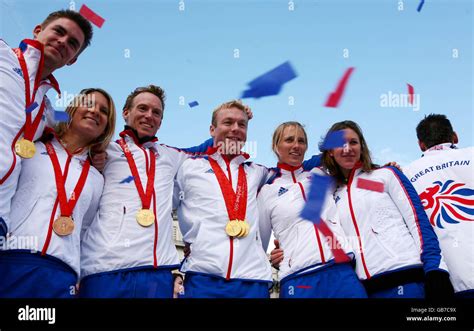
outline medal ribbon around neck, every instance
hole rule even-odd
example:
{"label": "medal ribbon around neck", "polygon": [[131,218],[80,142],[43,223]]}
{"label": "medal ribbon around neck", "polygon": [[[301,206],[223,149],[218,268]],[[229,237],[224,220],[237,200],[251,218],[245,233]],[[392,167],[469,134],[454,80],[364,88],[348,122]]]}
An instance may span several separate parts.
{"label": "medal ribbon around neck", "polygon": [[75,206],[82,192],[84,186],[87,179],[90,167],[90,163],[88,159],[84,163],[81,174],[72,194],[68,202],[65,187],[65,179],[62,173],[58,158],[53,146],[49,141],[46,145],[47,152],[51,159],[54,171],[56,183],[57,192],[60,206],[61,216],[66,217],[71,217]]}
{"label": "medal ribbon around neck", "polygon": [[237,188],[237,192],[234,192],[230,179],[228,179],[216,161],[209,156],[209,161],[211,166],[218,181],[225,202],[228,215],[231,222],[237,220],[242,222],[245,220],[247,204],[247,197],[248,193],[247,184],[247,180],[243,164],[239,165]]}
{"label": "medal ribbon around neck", "polygon": [[125,140],[123,138],[118,141],[125,155],[134,179],[135,184],[141,200],[143,209],[150,209],[152,195],[154,186],[155,174],[155,159],[156,159],[154,151],[150,149],[151,158],[150,156],[150,168],[147,172],[148,179],[147,181],[146,192],[144,191],[143,186],[140,179],[136,164]]}
{"label": "medal ribbon around neck", "polygon": [[36,131],[38,127],[44,111],[45,103],[43,99],[40,109],[32,123],[31,112],[37,107],[37,104],[34,102],[37,89],[39,84],[43,66],[44,58],[42,53],[39,65],[39,69],[36,75],[35,80],[35,85],[33,91],[33,96],[31,96],[30,82],[28,70],[24,56],[20,48],[16,48],[14,51],[19,61],[21,67],[24,80],[25,88],[25,105],[26,119],[24,129],[24,139],[31,141],[33,141],[34,136]]}

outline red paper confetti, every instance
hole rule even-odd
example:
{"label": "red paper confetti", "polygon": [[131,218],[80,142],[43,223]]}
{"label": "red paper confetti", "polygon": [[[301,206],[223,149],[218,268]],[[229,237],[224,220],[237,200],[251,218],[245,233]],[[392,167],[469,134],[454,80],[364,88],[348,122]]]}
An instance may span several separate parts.
{"label": "red paper confetti", "polygon": [[414,89],[412,85],[408,84],[407,83],[408,89],[408,100],[410,104],[413,104],[414,94]]}
{"label": "red paper confetti", "polygon": [[359,188],[372,191],[383,193],[384,191],[384,183],[370,180],[359,178],[357,184],[357,188]]}
{"label": "red paper confetti", "polygon": [[333,93],[330,94],[326,102],[325,106],[328,107],[337,107],[341,99],[347,84],[349,78],[355,68],[351,67],[346,70],[346,71],[344,75],[341,80],[340,80],[336,89]]}
{"label": "red paper confetti", "polygon": [[99,28],[101,28],[105,21],[105,19],[104,19],[89,8],[85,5],[83,4],[80,9],[79,13]]}

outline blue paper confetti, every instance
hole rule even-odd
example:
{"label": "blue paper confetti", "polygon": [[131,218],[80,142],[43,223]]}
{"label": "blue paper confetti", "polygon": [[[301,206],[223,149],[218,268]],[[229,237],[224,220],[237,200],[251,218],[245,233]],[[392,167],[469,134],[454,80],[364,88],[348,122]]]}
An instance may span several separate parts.
{"label": "blue paper confetti", "polygon": [[67,113],[63,111],[54,111],[54,120],[58,122],[67,122],[69,121],[69,117],[68,113]]}
{"label": "blue paper confetti", "polygon": [[332,184],[333,179],[329,176],[325,176],[314,174],[311,179],[311,183],[306,203],[300,214],[302,218],[312,221],[313,223],[318,224],[321,222],[321,218],[320,218],[323,205],[324,205],[327,190]]}
{"label": "blue paper confetti", "polygon": [[417,11],[420,12],[424,4],[425,0],[421,0],[421,1],[418,6]]}
{"label": "blue paper confetti", "polygon": [[24,53],[28,47],[28,44],[23,41],[21,41],[19,45],[19,47],[22,53]]}
{"label": "blue paper confetti", "polygon": [[200,104],[196,101],[193,101],[187,104],[192,108],[199,105]]}
{"label": "blue paper confetti", "polygon": [[38,106],[37,102],[35,102],[32,104],[28,107],[27,107],[25,111],[27,112],[25,113],[31,113],[34,109],[38,107]]}
{"label": "blue paper confetti", "polygon": [[328,150],[340,147],[343,147],[346,142],[345,138],[344,137],[345,132],[342,130],[337,130],[339,131],[330,132],[326,137],[321,148],[321,150]]}
{"label": "blue paper confetti", "polygon": [[119,184],[128,183],[134,180],[134,176],[130,176],[122,180]]}
{"label": "blue paper confetti", "polygon": [[266,96],[277,95],[281,90],[283,85],[293,79],[297,77],[297,75],[289,61],[286,62],[267,72],[248,83],[251,88],[242,92],[241,98],[258,98]]}
{"label": "blue paper confetti", "polygon": [[281,90],[281,86],[275,83],[269,83],[267,84],[258,88],[252,88],[248,90],[243,91],[241,96],[242,100],[244,98],[259,98],[265,96],[277,95],[280,91]]}

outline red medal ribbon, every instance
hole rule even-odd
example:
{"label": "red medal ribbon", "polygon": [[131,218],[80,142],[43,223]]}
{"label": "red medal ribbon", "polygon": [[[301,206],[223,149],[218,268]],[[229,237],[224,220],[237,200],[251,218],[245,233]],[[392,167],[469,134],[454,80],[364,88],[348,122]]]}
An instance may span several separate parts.
{"label": "red medal ribbon", "polygon": [[90,167],[90,163],[88,159],[84,163],[81,174],[72,194],[68,202],[65,187],[65,176],[63,176],[57,155],[51,142],[45,143],[48,155],[49,155],[54,169],[56,184],[57,191],[60,207],[61,212],[61,216],[71,217],[74,208],[82,192],[84,186],[87,179]]}
{"label": "red medal ribbon", "polygon": [[148,179],[146,189],[146,194],[143,188],[136,165],[136,164],[125,140],[122,137],[118,142],[123,150],[127,160],[134,179],[135,184],[139,194],[142,204],[142,209],[150,209],[152,195],[154,186],[155,174],[155,163],[156,159],[154,151],[151,149],[149,150],[151,155],[150,158],[150,168],[147,172]]}
{"label": "red medal ribbon", "polygon": [[244,221],[245,219],[247,203],[247,180],[243,164],[240,164],[238,173],[237,192],[234,192],[230,179],[228,179],[216,161],[210,157],[208,159],[217,179],[222,192],[228,214],[230,220],[236,220]]}
{"label": "red medal ribbon", "polygon": [[35,133],[38,127],[44,111],[45,105],[45,100],[41,104],[41,108],[32,123],[31,112],[33,111],[27,111],[35,101],[35,97],[40,81],[41,74],[43,66],[44,60],[43,52],[41,52],[41,56],[37,74],[35,78],[35,85],[33,89],[33,96],[31,96],[30,83],[29,75],[28,70],[24,56],[20,48],[16,48],[14,51],[19,61],[21,68],[24,80],[25,88],[25,105],[26,119],[24,129],[24,138],[30,141],[33,141]]}

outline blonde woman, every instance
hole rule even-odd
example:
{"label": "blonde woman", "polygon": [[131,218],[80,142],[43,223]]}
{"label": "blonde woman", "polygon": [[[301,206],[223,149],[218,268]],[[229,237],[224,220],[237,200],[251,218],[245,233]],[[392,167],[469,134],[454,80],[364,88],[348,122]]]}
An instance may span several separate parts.
{"label": "blonde woman", "polygon": [[[367,297],[366,293],[355,272],[352,263],[336,263],[334,257],[332,248],[342,248],[350,257],[353,263],[354,254],[344,234],[335,205],[329,193],[326,198],[321,217],[327,226],[332,230],[334,237],[326,238],[316,227],[313,223],[303,219],[299,216],[301,210],[305,205],[310,183],[311,173],[303,168],[303,159],[308,147],[307,135],[302,125],[297,122],[286,122],[277,127],[273,135],[273,150],[278,158],[278,165],[272,178],[263,186],[258,195],[259,221],[262,242],[266,251],[272,230],[285,254],[280,262],[280,298],[363,298]],[[321,173],[320,168],[315,168],[310,172]]]}
{"label": "blonde woman", "polygon": [[41,141],[35,142],[36,152],[32,158],[23,160],[21,172],[17,190],[12,201],[12,210],[9,216],[10,232],[0,254],[0,297],[61,298],[70,298],[74,296],[80,269],[80,245],[81,235],[93,219],[97,210],[103,187],[103,177],[90,163],[89,157],[91,148],[105,149],[113,135],[115,127],[115,108],[111,96],[101,88],[83,89],[66,110],[70,119],[68,123],[61,123],[52,130],[47,130]]}

